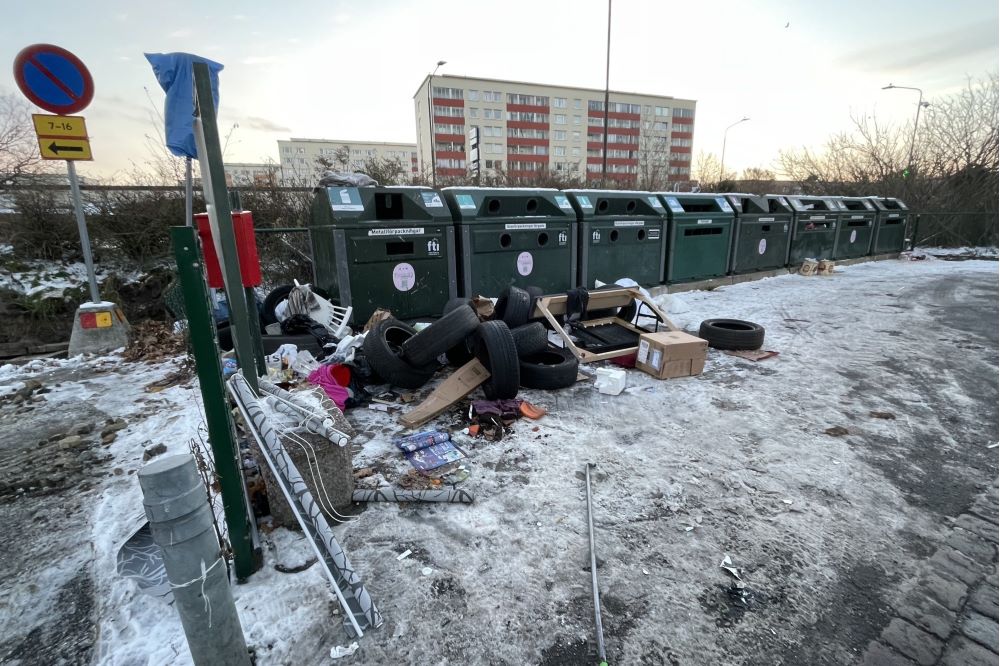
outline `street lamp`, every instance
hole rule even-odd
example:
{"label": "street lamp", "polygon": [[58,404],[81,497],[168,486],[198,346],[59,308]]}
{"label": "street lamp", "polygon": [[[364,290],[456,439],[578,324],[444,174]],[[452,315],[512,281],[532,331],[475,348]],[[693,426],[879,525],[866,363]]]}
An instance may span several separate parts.
{"label": "street lamp", "polygon": [[913,90],[919,92],[919,98],[911,140],[907,170],[908,171],[912,170],[915,141],[921,108],[930,106],[930,103],[923,101],[923,93],[920,88],[904,86],[898,86],[891,83],[883,88],[883,90],[898,89]]}
{"label": "street lamp", "polygon": [[724,163],[728,130],[737,125],[750,120],[750,118],[745,116],[741,119],[733,123],[725,128],[720,163],[720,175],[719,179],[720,185],[724,178]]}
{"label": "street lamp", "polygon": [[447,61],[439,60],[429,77],[428,82],[428,118],[430,145],[432,176],[432,186],[436,188],[436,163],[433,113],[432,91],[433,87],[433,78],[440,67],[446,64]]}

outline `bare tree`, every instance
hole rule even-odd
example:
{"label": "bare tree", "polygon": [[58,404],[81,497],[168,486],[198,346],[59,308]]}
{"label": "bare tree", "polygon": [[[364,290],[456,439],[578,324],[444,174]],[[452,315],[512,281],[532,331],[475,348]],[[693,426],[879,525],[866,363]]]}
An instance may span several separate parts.
{"label": "bare tree", "polygon": [[35,173],[43,169],[31,121],[31,106],[13,93],[0,93],[0,186],[14,184],[26,174]]}
{"label": "bare tree", "polygon": [[736,178],[736,171],[728,170],[722,173],[723,167],[717,156],[710,152],[700,151],[693,165],[692,172],[694,179],[698,181],[699,186],[702,191],[724,191],[728,189],[732,189],[731,184]]}

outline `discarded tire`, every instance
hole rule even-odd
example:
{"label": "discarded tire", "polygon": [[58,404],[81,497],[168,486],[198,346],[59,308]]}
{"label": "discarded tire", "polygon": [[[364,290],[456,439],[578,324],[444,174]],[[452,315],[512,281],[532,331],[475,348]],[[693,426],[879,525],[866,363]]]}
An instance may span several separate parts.
{"label": "discarded tire", "polygon": [[288,295],[293,287],[293,285],[281,285],[269,292],[265,298],[262,306],[261,319],[262,326],[277,322],[275,311],[276,307],[283,301],[287,299]]}
{"label": "discarded tire", "polygon": [[698,336],[707,341],[710,347],[726,350],[755,350],[760,348],[764,341],[765,331],[763,327],[753,322],[731,319],[708,319],[701,323]]}
{"label": "discarded tire", "polygon": [[518,357],[522,357],[542,351],[548,346],[548,336],[545,328],[540,322],[534,322],[516,328],[511,330],[517,350]]}
{"label": "discarded tire", "polygon": [[432,363],[441,355],[464,342],[467,336],[477,329],[480,322],[477,314],[472,308],[458,306],[422,330],[416,333],[402,344],[402,356],[414,366],[424,366]]}
{"label": "discarded tire", "polygon": [[529,286],[525,288],[529,296],[530,300],[529,311],[529,319],[531,319],[538,300],[544,296],[544,292],[540,287],[534,286]]}
{"label": "discarded tire", "polygon": [[525,388],[540,389],[557,389],[569,387],[575,383],[578,375],[579,361],[569,350],[560,348],[552,348],[526,356],[520,360],[519,366],[521,386]]}
{"label": "discarded tire", "polygon": [[476,334],[475,356],[492,375],[481,387],[489,400],[511,399],[517,396],[520,381],[518,356],[513,336],[507,325],[502,321],[491,321],[480,324]]}
{"label": "discarded tire", "polygon": [[443,309],[442,315],[445,315],[459,307],[466,305],[472,308],[472,300],[470,299],[458,297],[460,298],[453,298],[447,301]]}
{"label": "discarded tire", "polygon": [[395,319],[390,318],[379,322],[366,334],[362,349],[370,366],[378,376],[388,383],[401,388],[414,389],[424,385],[435,372],[435,365],[419,367],[412,366],[400,356],[401,346],[415,335],[415,331],[407,325]]}
{"label": "discarded tire", "polygon": [[531,309],[532,299],[528,292],[515,286],[510,286],[502,293],[495,304],[493,320],[503,320],[511,330],[527,323]]}

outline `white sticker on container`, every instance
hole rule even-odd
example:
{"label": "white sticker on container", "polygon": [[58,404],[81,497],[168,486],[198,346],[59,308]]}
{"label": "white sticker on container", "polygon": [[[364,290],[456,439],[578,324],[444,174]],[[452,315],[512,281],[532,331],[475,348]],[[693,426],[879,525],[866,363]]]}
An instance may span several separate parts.
{"label": "white sticker on container", "polygon": [[367,235],[371,237],[374,236],[392,236],[415,235],[419,235],[424,234],[424,228],[381,228],[377,229],[370,229]]}
{"label": "white sticker on container", "polygon": [[429,208],[436,207],[443,207],[444,205],[439,193],[435,192],[421,192],[421,194],[425,207]]}
{"label": "white sticker on container", "polygon": [[458,205],[460,209],[469,209],[476,210],[476,205],[472,196],[468,194],[458,194],[455,198]]}
{"label": "white sticker on container", "polygon": [[898,213],[893,213],[888,215],[889,218],[894,218],[898,217]]}
{"label": "white sticker on container", "polygon": [[351,195],[349,191],[345,189],[341,189],[339,193],[342,203],[352,203]]}
{"label": "white sticker on container", "polygon": [[640,363],[646,363],[649,354],[650,344],[648,340],[641,340],[640,343],[637,356],[637,361]]}
{"label": "white sticker on container", "polygon": [[649,365],[651,365],[655,370],[659,371],[662,367],[663,353],[663,349],[658,348],[653,351]]}
{"label": "white sticker on container", "polygon": [[662,209],[663,207],[659,200],[656,196],[649,196],[647,198],[651,206],[655,208]]}
{"label": "white sticker on container", "polygon": [[517,270],[520,275],[525,276],[530,275],[533,269],[533,257],[530,252],[525,251],[520,253],[517,257],[516,262]]}
{"label": "white sticker on container", "polygon": [[614,227],[641,227],[645,225],[645,222],[641,220],[619,220],[614,222]]}
{"label": "white sticker on container", "polygon": [[676,198],[667,198],[667,204],[672,212],[678,213],[682,213],[685,211]]}
{"label": "white sticker on container", "polygon": [[863,219],[863,216],[861,215],[852,215],[850,219],[854,220],[859,219]]}
{"label": "white sticker on container", "polygon": [[406,292],[413,288],[415,281],[415,271],[412,265],[404,262],[396,265],[393,270],[392,274],[393,284],[398,291]]}
{"label": "white sticker on container", "polygon": [[427,248],[428,256],[440,256],[440,243],[438,238],[433,238],[427,241]]}
{"label": "white sticker on container", "polygon": [[857,232],[856,230],[852,230],[850,236],[849,242],[853,244],[856,240],[857,236]]}
{"label": "white sticker on container", "polygon": [[334,204],[330,207],[335,211],[354,211],[359,212],[364,211],[364,206],[360,204]]}
{"label": "white sticker on container", "polygon": [[697,219],[697,224],[710,224],[714,221],[711,219],[699,219],[698,221]]}
{"label": "white sticker on container", "polygon": [[593,244],[597,244],[599,243],[601,239],[601,235],[600,230],[594,230],[591,235],[592,241]]}
{"label": "white sticker on container", "polygon": [[723,198],[717,198],[716,200],[720,208],[724,212],[733,212],[731,207],[727,201]]}
{"label": "white sticker on container", "polygon": [[773,217],[762,217],[757,220],[760,222],[772,222],[776,219]]}
{"label": "white sticker on container", "polygon": [[758,254],[762,256],[765,252],[767,246],[766,239],[762,239],[759,241],[758,248]]}
{"label": "white sticker on container", "polygon": [[580,195],[576,196],[577,201],[581,208],[594,208],[588,196]]}
{"label": "white sticker on container", "polygon": [[511,223],[504,226],[505,230],[543,230],[547,228],[545,223]]}
{"label": "white sticker on container", "polygon": [[563,209],[572,209],[572,205],[568,199],[565,195],[555,195],[555,199],[559,207]]}
{"label": "white sticker on container", "polygon": [[808,218],[811,220],[826,220],[825,215],[813,215]]}
{"label": "white sticker on container", "polygon": [[564,231],[561,231],[558,236],[558,242],[560,246],[566,245],[568,242],[568,233]]}
{"label": "white sticker on container", "polygon": [[647,236],[649,240],[656,240],[660,239],[660,229],[650,229]]}

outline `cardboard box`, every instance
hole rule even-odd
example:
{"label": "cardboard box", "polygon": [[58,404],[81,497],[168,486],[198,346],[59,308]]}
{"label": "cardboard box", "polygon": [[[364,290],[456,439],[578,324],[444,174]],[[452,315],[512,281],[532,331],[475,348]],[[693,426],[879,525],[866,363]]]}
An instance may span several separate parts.
{"label": "cardboard box", "polygon": [[645,333],[640,336],[636,367],[659,379],[697,375],[703,372],[707,351],[707,341],[680,331],[664,331],[653,333]]}

